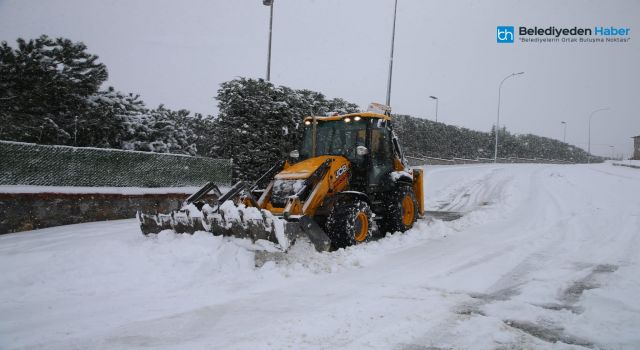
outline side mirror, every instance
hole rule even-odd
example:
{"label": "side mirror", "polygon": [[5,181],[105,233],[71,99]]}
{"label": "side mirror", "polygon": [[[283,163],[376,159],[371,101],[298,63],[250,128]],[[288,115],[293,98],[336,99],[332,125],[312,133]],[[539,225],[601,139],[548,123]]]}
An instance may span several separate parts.
{"label": "side mirror", "polygon": [[295,159],[299,158],[300,154],[299,156],[299,152],[298,150],[294,150],[289,153],[289,155],[290,157]]}
{"label": "side mirror", "polygon": [[364,156],[368,154],[369,154],[369,150],[364,146],[357,146],[356,151],[357,155],[360,156]]}

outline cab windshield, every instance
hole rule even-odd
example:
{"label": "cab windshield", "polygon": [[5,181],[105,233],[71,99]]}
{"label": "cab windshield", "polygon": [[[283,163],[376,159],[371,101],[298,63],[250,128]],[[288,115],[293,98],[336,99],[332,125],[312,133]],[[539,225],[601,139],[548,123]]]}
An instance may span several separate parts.
{"label": "cab windshield", "polygon": [[[356,159],[356,146],[365,146],[366,132],[366,122],[363,117],[363,120],[346,122],[344,120],[324,121],[318,121],[317,127],[316,148],[315,155],[335,155],[344,156],[351,160]],[[313,153],[312,151],[313,125],[305,126],[303,141],[300,153],[301,159],[306,159],[311,157]]]}

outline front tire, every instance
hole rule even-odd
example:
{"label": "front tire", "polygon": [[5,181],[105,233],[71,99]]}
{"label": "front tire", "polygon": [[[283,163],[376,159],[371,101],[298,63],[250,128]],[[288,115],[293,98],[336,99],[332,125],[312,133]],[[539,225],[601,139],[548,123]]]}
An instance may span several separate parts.
{"label": "front tire", "polygon": [[338,202],[332,209],[326,221],[326,229],[328,234],[336,248],[343,248],[347,246],[368,242],[371,238],[373,225],[372,216],[372,212],[367,202],[356,200],[352,202]]}
{"label": "front tire", "polygon": [[412,228],[418,217],[418,204],[415,195],[411,186],[407,185],[401,185],[396,190],[391,193],[390,201],[384,212],[382,223],[383,232],[404,232]]}

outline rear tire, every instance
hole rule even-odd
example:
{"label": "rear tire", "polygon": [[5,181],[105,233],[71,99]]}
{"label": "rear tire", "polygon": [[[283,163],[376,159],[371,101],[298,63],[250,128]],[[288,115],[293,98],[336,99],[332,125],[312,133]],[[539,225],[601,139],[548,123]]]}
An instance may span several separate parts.
{"label": "rear tire", "polygon": [[407,185],[401,185],[396,190],[391,193],[389,204],[383,215],[382,224],[382,232],[388,232],[392,233],[397,232],[404,232],[412,228],[414,223],[418,217],[418,204],[415,195],[411,186]]}
{"label": "rear tire", "polygon": [[373,226],[372,216],[372,212],[367,202],[356,200],[352,202],[343,201],[335,204],[327,218],[326,225],[326,230],[335,248],[343,248],[347,246],[368,242],[371,239]]}

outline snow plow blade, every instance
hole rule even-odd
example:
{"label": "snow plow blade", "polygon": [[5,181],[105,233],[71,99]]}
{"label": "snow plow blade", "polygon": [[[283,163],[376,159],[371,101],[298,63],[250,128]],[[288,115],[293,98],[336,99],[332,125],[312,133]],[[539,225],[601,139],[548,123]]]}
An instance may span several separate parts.
{"label": "snow plow blade", "polygon": [[192,234],[197,231],[205,231],[213,233],[214,235],[233,236],[241,238],[250,238],[253,240],[263,239],[278,243],[275,238],[275,226],[272,218],[263,216],[258,218],[254,217],[244,217],[240,214],[230,218],[226,218],[223,212],[202,213],[204,216],[193,216],[187,211],[175,211],[170,214],[150,214],[138,213],[137,217],[143,234],[156,234],[164,230],[171,230],[177,233],[184,234]]}
{"label": "snow plow blade", "polygon": [[210,205],[198,201],[212,191],[218,196],[220,192],[215,184],[211,183],[206,185],[187,199],[180,210],[174,211],[169,214],[149,214],[138,212],[136,216],[143,235],[156,234],[164,230],[171,230],[177,233],[192,234],[197,231],[206,231],[215,235],[230,236],[241,238],[249,238],[254,242],[258,240],[266,240],[277,244],[280,249],[286,251],[299,237],[307,237],[318,251],[328,251],[331,247],[331,241],[322,229],[313,219],[306,216],[288,220],[275,216],[267,210],[241,205],[236,205],[232,199],[238,196],[248,186],[243,182],[238,182],[225,195],[221,196]]}
{"label": "snow plow blade", "polygon": [[[322,228],[312,219],[306,216],[301,217],[298,221],[289,221],[273,216],[268,211],[260,210],[262,218],[254,216],[255,212],[250,216],[241,214],[237,217],[227,218],[224,211],[206,214],[202,217],[193,217],[187,212],[175,211],[170,214],[150,214],[138,213],[137,218],[144,235],[156,234],[164,230],[170,230],[182,234],[192,234],[197,231],[206,231],[215,235],[230,236],[240,238],[249,238],[254,242],[258,240],[266,240],[277,244],[281,250],[285,251],[301,237],[306,237],[319,252],[331,250],[331,241]],[[278,234],[278,225],[282,226],[280,230],[282,234]],[[243,212],[238,206],[238,214]]]}

